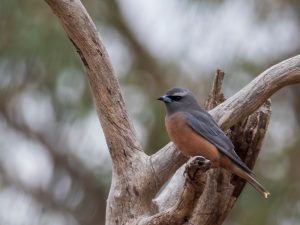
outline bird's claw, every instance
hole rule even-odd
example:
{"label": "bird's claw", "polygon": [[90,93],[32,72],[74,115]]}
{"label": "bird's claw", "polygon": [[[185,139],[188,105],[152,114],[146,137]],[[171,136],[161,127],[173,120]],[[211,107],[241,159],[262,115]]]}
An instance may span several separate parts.
{"label": "bird's claw", "polygon": [[187,164],[184,172],[184,176],[188,175],[190,177],[193,179],[198,171],[204,172],[208,170],[211,166],[211,162],[205,158],[201,156],[197,156],[192,158],[187,162]]}

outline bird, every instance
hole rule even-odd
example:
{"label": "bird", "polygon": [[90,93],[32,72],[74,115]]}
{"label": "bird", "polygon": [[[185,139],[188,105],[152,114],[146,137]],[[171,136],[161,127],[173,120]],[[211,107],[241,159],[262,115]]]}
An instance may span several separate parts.
{"label": "bird", "polygon": [[202,156],[211,161],[212,167],[213,168],[221,167],[238,176],[244,179],[254,187],[264,198],[268,198],[270,194],[254,177],[253,173],[235,152],[233,143],[231,141],[221,129],[210,114],[199,105],[196,98],[190,90],[176,87],[171,89],[157,99],[165,103],[166,109],[165,124],[168,135],[177,148],[187,157]]}

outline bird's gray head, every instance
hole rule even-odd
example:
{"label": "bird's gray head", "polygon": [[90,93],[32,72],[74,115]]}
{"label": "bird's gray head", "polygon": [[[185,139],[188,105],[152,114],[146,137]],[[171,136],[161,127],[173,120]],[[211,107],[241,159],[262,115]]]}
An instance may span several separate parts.
{"label": "bird's gray head", "polygon": [[173,88],[166,92],[166,94],[158,98],[158,100],[162,101],[165,103],[167,110],[168,113],[172,113],[180,111],[193,110],[200,110],[201,108],[198,103],[194,95],[188,89],[180,88]]}

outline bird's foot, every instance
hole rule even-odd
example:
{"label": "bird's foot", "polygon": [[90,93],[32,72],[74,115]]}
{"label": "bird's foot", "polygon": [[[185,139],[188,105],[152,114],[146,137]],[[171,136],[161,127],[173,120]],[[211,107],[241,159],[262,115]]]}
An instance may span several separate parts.
{"label": "bird's foot", "polygon": [[187,162],[184,173],[185,177],[187,174],[188,176],[191,180],[195,180],[197,178],[198,174],[201,174],[205,172],[209,169],[211,168],[211,161],[201,156],[197,156],[192,158]]}

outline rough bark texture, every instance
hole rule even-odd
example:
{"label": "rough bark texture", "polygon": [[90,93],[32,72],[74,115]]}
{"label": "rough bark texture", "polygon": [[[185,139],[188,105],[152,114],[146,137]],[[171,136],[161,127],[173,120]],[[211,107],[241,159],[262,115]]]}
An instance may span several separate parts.
{"label": "rough bark texture", "polygon": [[198,200],[203,192],[207,177],[206,171],[211,167],[210,161],[200,156],[192,158],[188,161],[183,174],[181,174],[184,178],[184,182],[183,187],[179,190],[179,194],[178,198],[174,199],[175,204],[167,209],[163,211],[152,216],[141,219],[138,225],[153,225],[168,224],[179,225],[189,221],[190,216],[191,217]]}
{"label": "rough bark texture", "polygon": [[[205,173],[207,163],[194,166],[182,166],[187,160],[176,149],[172,142],[152,156],[147,156],[142,150],[137,140],[134,130],[128,117],[118,83],[115,77],[106,51],[99,37],[94,24],[84,7],[79,0],[46,0],[61,23],[82,61],[91,89],[95,104],[105,135],[113,163],[113,172],[112,183],[107,203],[106,220],[106,225],[119,224],[209,224],[214,225],[222,223],[244,187],[244,182],[221,169],[210,170]],[[221,102],[222,103],[209,112],[224,130],[231,128],[229,133],[236,147],[237,152],[249,167],[253,167],[262,143],[267,127],[270,116],[270,103],[266,100],[281,87],[300,82],[300,54],[282,62],[265,71],[235,95],[223,102],[220,94],[223,73],[218,70],[207,107],[210,109]],[[163,190],[156,196],[160,189],[171,176],[173,177]],[[190,172],[200,170],[195,174],[196,178],[192,180]],[[186,167],[187,177],[183,173]],[[192,162],[200,160],[196,158]]]}

